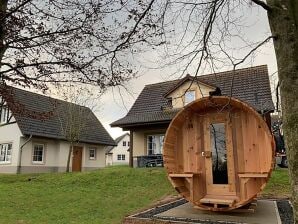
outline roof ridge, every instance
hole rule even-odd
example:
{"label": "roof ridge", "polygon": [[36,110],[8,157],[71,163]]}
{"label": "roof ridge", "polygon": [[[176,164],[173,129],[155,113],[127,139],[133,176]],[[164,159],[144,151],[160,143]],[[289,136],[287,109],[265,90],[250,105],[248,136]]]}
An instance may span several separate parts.
{"label": "roof ridge", "polygon": [[71,102],[61,99],[57,98],[47,95],[39,93],[34,92],[19,88],[13,86],[9,86],[9,85],[7,86],[13,90],[21,91],[31,94],[33,94],[47,98],[50,100],[55,100],[59,102],[59,101],[65,103],[67,103],[82,107],[92,110],[89,107],[85,106],[75,103]]}
{"label": "roof ridge", "polygon": [[[235,69],[235,73],[236,72],[251,70],[252,70],[256,69],[260,67],[264,67],[268,68],[268,67],[265,63],[264,65],[260,65],[254,66],[243,68]],[[219,75],[225,73],[233,72],[234,70],[227,70],[225,71],[217,72],[201,75],[196,77],[199,78],[213,75]]]}
{"label": "roof ridge", "polygon": [[128,135],[130,134],[126,132],[125,134],[121,135],[114,139],[116,143],[117,143],[127,135]]}
{"label": "roof ridge", "polygon": [[168,83],[178,81],[184,78],[180,78],[180,79],[169,80],[167,81],[160,82],[148,84],[144,85],[146,86],[151,86],[155,85]]}
{"label": "roof ridge", "polygon": [[[183,79],[188,76],[193,78],[196,77],[188,74],[186,76],[178,79],[171,80],[160,82],[149,84],[145,85],[146,87],[151,86],[162,84],[178,81],[182,80]],[[261,65],[253,66],[250,67],[235,69],[235,72],[243,71],[252,70],[262,67],[266,67],[268,70],[268,66],[265,64]],[[233,70],[227,70],[225,71],[217,72],[205,74],[197,76],[198,79],[204,77],[214,75],[219,75],[224,73],[233,72]]]}

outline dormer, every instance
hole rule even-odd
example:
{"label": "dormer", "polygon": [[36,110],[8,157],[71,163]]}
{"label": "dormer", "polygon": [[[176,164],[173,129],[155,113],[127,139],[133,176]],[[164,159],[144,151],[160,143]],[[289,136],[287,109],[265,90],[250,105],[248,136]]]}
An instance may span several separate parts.
{"label": "dormer", "polygon": [[212,93],[218,89],[218,87],[200,80],[198,76],[197,78],[188,75],[182,79],[172,88],[165,94],[164,95],[165,98],[172,102],[172,108],[181,108],[193,101],[200,98],[209,96],[211,91]]}

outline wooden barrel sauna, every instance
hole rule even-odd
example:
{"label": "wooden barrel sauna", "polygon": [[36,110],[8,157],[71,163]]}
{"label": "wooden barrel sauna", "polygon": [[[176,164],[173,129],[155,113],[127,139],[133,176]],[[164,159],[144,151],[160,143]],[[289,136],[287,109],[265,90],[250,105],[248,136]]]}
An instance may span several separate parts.
{"label": "wooden barrel sauna", "polygon": [[220,97],[205,98],[199,99],[189,104],[174,117],[167,130],[164,143],[164,165],[167,171],[169,180],[177,191],[185,198],[192,203],[199,209],[217,211],[226,211],[238,208],[251,202],[264,187],[268,181],[274,165],[274,152],[275,144],[270,130],[261,115],[248,105],[236,99],[218,96]]}

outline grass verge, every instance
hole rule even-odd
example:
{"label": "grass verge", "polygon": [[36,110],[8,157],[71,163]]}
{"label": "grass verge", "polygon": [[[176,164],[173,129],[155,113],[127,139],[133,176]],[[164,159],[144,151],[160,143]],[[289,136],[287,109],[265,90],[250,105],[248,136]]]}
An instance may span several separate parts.
{"label": "grass verge", "polygon": [[[61,173],[47,174],[25,175],[0,175],[0,206],[1,210],[0,223],[6,224],[15,223],[22,224],[49,223],[62,224],[66,223],[81,224],[87,223],[108,224],[119,224],[125,216],[140,209],[151,205],[158,200],[163,197],[176,194],[167,179],[164,169],[160,168],[133,169],[123,166],[105,168],[98,171],[79,173]],[[269,197],[274,198],[289,197],[290,188],[288,174],[286,169],[276,169],[261,196],[267,198]]]}

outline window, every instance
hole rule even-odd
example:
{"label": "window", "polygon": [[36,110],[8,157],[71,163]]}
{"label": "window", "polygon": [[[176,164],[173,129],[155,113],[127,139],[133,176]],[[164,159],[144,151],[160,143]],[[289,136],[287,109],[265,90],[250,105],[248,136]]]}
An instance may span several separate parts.
{"label": "window", "polygon": [[35,163],[41,164],[44,163],[44,145],[42,144],[34,144],[33,153],[33,155],[32,162]]}
{"label": "window", "polygon": [[186,105],[191,102],[195,100],[195,91],[187,91],[185,94],[185,100],[184,105]]}
{"label": "window", "polygon": [[89,149],[89,159],[91,160],[95,160],[96,158],[96,150],[94,149]]}
{"label": "window", "polygon": [[125,154],[119,154],[118,153],[117,158],[118,161],[125,160]]}
{"label": "window", "polygon": [[126,141],[123,141],[123,146],[126,146]]}
{"label": "window", "polygon": [[227,154],[226,141],[226,135],[225,124],[223,123],[213,123],[215,124],[210,124],[210,148],[212,152],[212,168],[213,184],[228,184]]}
{"label": "window", "polygon": [[10,163],[11,161],[11,156],[12,144],[10,143],[6,143],[4,144],[0,144],[0,163]]}
{"label": "window", "polygon": [[130,142],[128,140],[127,145],[128,146],[130,146]]}
{"label": "window", "polygon": [[6,107],[8,106],[2,105],[4,106],[0,107],[1,111],[0,116],[0,124],[4,124],[8,122],[10,116],[10,112],[8,108]]}
{"label": "window", "polygon": [[163,147],[164,135],[148,135],[147,138],[147,149],[148,155],[161,154],[162,154],[163,150]]}

